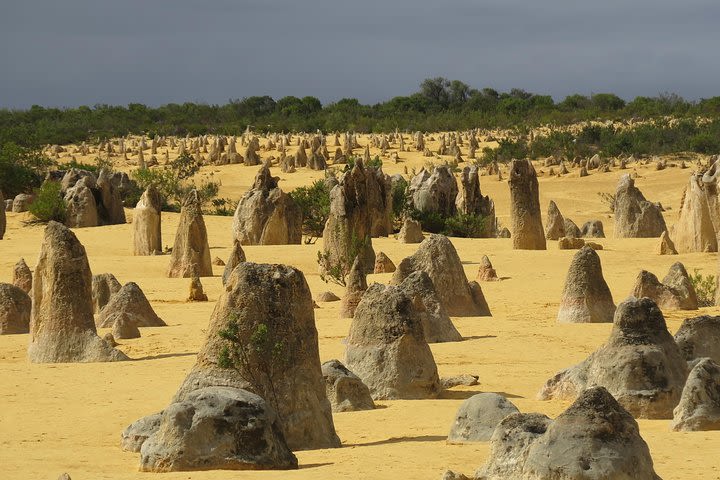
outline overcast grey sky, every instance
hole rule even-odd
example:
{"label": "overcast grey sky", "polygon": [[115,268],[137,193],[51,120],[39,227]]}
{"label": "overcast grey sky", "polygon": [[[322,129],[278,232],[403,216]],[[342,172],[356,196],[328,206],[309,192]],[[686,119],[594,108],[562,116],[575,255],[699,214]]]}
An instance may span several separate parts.
{"label": "overcast grey sky", "polygon": [[626,98],[669,91],[694,99],[720,95],[720,0],[490,0],[486,1],[456,0],[276,0],[1,0],[0,19],[0,107],[24,108],[34,104],[53,106],[142,103],[150,105],[188,101],[216,103],[252,95],[295,96],[314,95],[324,103],[350,96],[370,104],[416,91],[423,78],[438,76],[462,80],[476,88],[488,86],[503,91],[515,87],[560,98],[573,93],[614,92]]}

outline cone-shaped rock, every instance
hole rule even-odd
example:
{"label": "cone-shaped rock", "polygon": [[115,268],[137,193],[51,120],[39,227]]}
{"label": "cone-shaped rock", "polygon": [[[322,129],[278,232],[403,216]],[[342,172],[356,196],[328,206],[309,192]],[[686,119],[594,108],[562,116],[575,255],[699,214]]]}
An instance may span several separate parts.
{"label": "cone-shaped rock", "polygon": [[332,188],[330,195],[330,214],[323,231],[323,254],[326,260],[321,266],[321,270],[325,271],[334,266],[339,266],[345,273],[349,271],[357,255],[361,257],[364,271],[369,272],[374,270],[375,254],[372,248],[370,208],[367,184],[367,176],[372,174],[367,171],[363,165],[362,161],[358,159],[351,171],[344,173],[338,185]]}
{"label": "cone-shaped rock", "polygon": [[637,422],[605,388],[595,387],[584,391],[571,406],[553,421],[539,414],[514,414],[505,418],[497,428],[492,436],[489,459],[483,468],[477,472],[475,479],[490,480],[524,479],[543,480],[574,480],[609,479],[660,480],[655,471],[648,446],[640,435]]}
{"label": "cone-shaped rock", "polygon": [[557,240],[565,236],[565,220],[554,201],[549,202],[548,210],[545,234],[545,238],[549,240]]}
{"label": "cone-shaped rock", "polygon": [[564,222],[565,236],[567,238],[582,238],[582,233],[578,226],[569,218],[564,218]]}
{"label": "cone-shaped rock", "polygon": [[22,289],[14,285],[4,283],[0,283],[0,335],[29,333],[29,329],[31,310],[31,299]]}
{"label": "cone-shaped rock", "polygon": [[160,195],[156,188],[152,185],[145,190],[134,210],[133,217],[133,237],[134,255],[138,256],[153,255],[162,254],[161,218],[161,209],[162,203]]}
{"label": "cone-shaped rock", "polygon": [[118,315],[112,325],[112,331],[111,335],[114,341],[116,339],[131,339],[142,337],[137,324],[128,314]]}
{"label": "cone-shaped rock", "polygon": [[421,319],[413,304],[413,300],[398,287],[373,284],[367,290],[356,311],[351,325],[347,343],[345,363],[348,368],[361,378],[368,387],[374,399],[414,399],[431,398],[437,396],[441,389],[435,361],[424,335]]}
{"label": "cone-shaped rock", "polygon": [[463,402],[457,412],[447,439],[449,443],[460,443],[489,441],[497,425],[508,415],[519,413],[517,407],[504,397],[495,393],[481,393],[472,396]]}
{"label": "cone-shaped rock", "polygon": [[272,177],[268,165],[264,164],[256,175],[253,187],[240,199],[233,220],[233,232],[236,238],[244,245],[267,245],[300,244],[302,239],[302,211],[292,198],[278,187],[278,177]]}
{"label": "cone-shaped rock", "polygon": [[411,273],[398,287],[412,299],[414,306],[420,317],[425,338],[428,343],[448,342],[461,341],[462,337],[455,327],[438,297],[432,281],[426,272],[421,270]]}
{"label": "cone-shaped rock", "polygon": [[96,184],[100,192],[100,203],[98,206],[98,215],[104,224],[122,224],[126,223],[126,219],[120,191],[113,181],[113,176],[107,169],[102,169],[99,174]]}
{"label": "cone-shaped rock", "polygon": [[22,257],[15,265],[13,271],[13,284],[25,292],[29,294],[32,287],[32,274],[28,266]]}
{"label": "cone-shaped rock", "polygon": [[479,266],[476,281],[498,281],[499,279],[495,270],[489,258],[485,255],[484,255]]}
{"label": "cone-shaped rock", "polygon": [[712,358],[715,362],[720,363],[720,316],[701,316],[692,318],[685,319],[676,333],[674,338],[681,352],[686,360],[690,362],[700,358],[707,357]]}
{"label": "cone-shaped rock", "polygon": [[402,243],[421,243],[425,238],[422,232],[422,227],[419,221],[409,218],[405,218],[402,226],[398,234],[398,240]]}
{"label": "cone-shaped rock", "polygon": [[184,400],[172,404],[163,411],[156,431],[142,443],[140,471],[157,472],[211,470],[244,470],[289,469],[297,468],[298,463],[283,437],[277,414],[261,397],[241,389],[225,387],[209,387],[192,392]]}
{"label": "cone-shaped rock", "polygon": [[364,293],[368,287],[366,279],[366,275],[359,255],[354,261],[351,269],[348,275],[345,295],[342,298],[340,305],[340,318],[352,318],[357,307]]}
{"label": "cone-shaped rock", "polygon": [[373,274],[384,273],[392,273],[396,270],[396,266],[388,256],[382,252],[379,252],[376,256],[374,269]]}
{"label": "cone-shaped rock", "polygon": [[65,224],[69,227],[77,228],[88,227],[96,227],[99,223],[97,205],[92,191],[85,183],[82,179],[73,187],[68,189],[63,199],[66,207]]}
{"label": "cone-shaped rock", "polygon": [[246,261],[246,257],[240,241],[235,238],[233,242],[233,247],[230,255],[223,272],[222,281],[223,285],[226,285],[229,278],[235,268],[241,263]]}
{"label": "cone-shaped rock", "polygon": [[188,301],[195,302],[201,302],[208,301],[208,297],[204,292],[202,284],[199,277],[193,277],[190,284]]}
{"label": "cone-shaped rock", "polygon": [[425,271],[431,279],[440,300],[450,316],[490,316],[490,311],[478,282],[468,282],[459,257],[455,248],[448,238],[443,235],[433,234],[423,241],[418,249],[413,255],[402,260],[392,278],[391,283],[397,286],[414,271]]}
{"label": "cone-shaped rock", "polygon": [[634,184],[634,180],[626,173],[621,177],[616,190],[614,209],[615,217],[615,238],[657,238],[667,229],[661,210],[657,205],[647,201],[640,190]]}
{"label": "cone-shaped rock", "polygon": [[92,292],[91,284],[92,278],[85,250],[71,230],[56,222],[50,222],[45,229],[44,237],[33,281],[32,297],[33,307],[31,317],[28,357],[34,363],[87,362],[116,361],[129,359],[121,352],[113,348],[97,335],[93,315]]}
{"label": "cone-shaped rock", "polygon": [[184,278],[212,276],[212,267],[206,227],[204,221],[201,209],[201,201],[197,191],[193,190],[188,194],[183,203],[168,272],[168,277]]}
{"label": "cone-shaped rock", "polygon": [[349,370],[339,360],[331,360],[322,364],[322,371],[326,386],[326,390],[327,396],[332,406],[333,412],[340,412],[366,410],[372,410],[375,406],[369,390],[359,377]]}
{"label": "cone-shaped rock", "polygon": [[718,252],[717,234],[714,227],[708,201],[708,189],[703,183],[701,174],[692,174],[685,191],[681,205],[677,223],[673,226],[672,237],[676,248],[679,253],[698,252]]}
{"label": "cone-shaped rock", "polygon": [[512,160],[510,167],[510,176],[508,181],[511,195],[511,216],[513,247],[515,249],[546,250],[546,242],[541,217],[539,201],[539,187],[536,172],[530,160]]}
{"label": "cone-shaped rock", "polygon": [[720,366],[712,358],[702,358],[696,364],[691,371],[685,384],[680,401],[674,411],[674,415],[671,427],[673,431],[693,431],[720,430]]}
{"label": "cone-shaped rock", "polygon": [[599,255],[591,248],[586,245],[576,253],[570,265],[562,295],[558,317],[558,321],[564,323],[611,323],[616,309],[610,290],[604,279]]}
{"label": "cone-shaped rock", "polygon": [[659,255],[677,255],[678,253],[675,246],[673,242],[669,236],[667,231],[664,231],[661,235],[658,250]]}
{"label": "cone-shaped rock", "polygon": [[166,324],[154,311],[141,288],[135,282],[128,282],[116,293],[112,295],[108,303],[102,309],[99,313],[97,324],[99,328],[108,328],[112,327],[116,320],[125,315],[139,327],[153,327],[166,326]]}
{"label": "cone-shaped rock", "polygon": [[638,298],[645,297],[651,298],[661,309],[669,309],[698,310],[698,305],[697,294],[682,263],[677,262],[671,266],[668,273],[661,283],[654,274],[643,270],[639,273],[633,290],[630,294]]}
{"label": "cone-shaped rock", "polygon": [[679,400],[687,374],[687,365],[676,343],[668,331],[661,311],[653,301],[647,298],[639,299],[631,297],[617,306],[614,323],[608,342],[579,364],[562,371],[546,382],[539,394],[540,399],[573,399],[585,389],[595,386],[603,386],[614,395],[622,406],[638,418],[671,418],[673,409]]}
{"label": "cone-shaped rock", "polygon": [[[242,327],[238,333],[246,343],[261,324],[283,339],[283,368],[274,382],[285,439],[292,450],[339,447],[340,443],[334,428],[330,404],[326,396],[318,349],[318,340],[311,294],[302,272],[291,267],[243,262],[233,271],[216,305],[210,320],[207,341],[200,351],[195,365],[176,394],[174,401],[182,401],[194,390],[209,386],[229,386],[248,389],[254,388],[236,369],[221,368],[218,362],[222,352],[229,344],[218,333],[226,329],[233,319]],[[268,385],[258,385],[262,398],[273,398]],[[250,368],[259,367],[251,358]]]}
{"label": "cone-shaped rock", "polygon": [[99,313],[105,306],[109,302],[111,297],[123,287],[112,273],[105,273],[92,276],[92,291],[93,309],[94,313]]}

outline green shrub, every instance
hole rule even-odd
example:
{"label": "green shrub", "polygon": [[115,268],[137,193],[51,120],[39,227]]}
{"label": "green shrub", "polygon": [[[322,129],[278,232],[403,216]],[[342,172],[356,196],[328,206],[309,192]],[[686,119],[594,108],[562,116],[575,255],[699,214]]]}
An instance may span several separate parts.
{"label": "green shrub", "polygon": [[402,177],[393,183],[392,188],[392,196],[393,220],[396,225],[402,222],[404,216],[409,208],[410,201],[409,182]]}
{"label": "green shrub", "polygon": [[35,193],[34,201],[30,204],[29,209],[30,213],[35,216],[37,222],[42,223],[46,223],[50,221],[64,222],[66,218],[66,207],[61,192],[61,186],[59,182],[51,181],[45,181]]}
{"label": "green shrub", "polygon": [[289,357],[282,334],[264,323],[254,325],[250,322],[239,322],[237,314],[232,314],[228,320],[225,328],[218,332],[220,338],[226,342],[221,348],[217,361],[220,368],[232,369],[237,371],[240,376],[250,384],[252,391],[269,401],[282,421],[279,406],[279,400],[277,392],[277,384],[288,364]]}
{"label": "green shrub", "polygon": [[459,213],[451,217],[446,218],[443,234],[450,236],[468,238],[480,238],[483,234],[485,226],[485,218],[480,216],[463,214]]}
{"label": "green shrub", "polygon": [[11,198],[21,193],[27,193],[40,186],[46,172],[53,162],[42,156],[39,149],[23,147],[11,142],[0,145],[0,189],[6,198]]}
{"label": "green shrub", "polygon": [[[376,156],[368,162],[364,162],[364,166],[367,168],[374,168],[376,169],[382,167],[383,163],[379,156]],[[343,171],[350,171],[354,167],[355,163],[359,157],[355,156],[351,156],[346,159],[346,164]]]}
{"label": "green shrub", "polygon": [[698,269],[694,269],[694,273],[690,275],[690,280],[697,294],[698,302],[700,307],[705,307],[714,305],[715,301],[716,291],[717,286],[715,276],[711,275],[703,276]]}
{"label": "green shrub", "polygon": [[299,187],[289,193],[291,197],[301,209],[303,217],[302,222],[302,226],[303,234],[308,237],[307,243],[313,243],[313,240],[322,236],[324,228],[330,213],[330,191],[326,182],[322,180],[318,180],[307,187]]}

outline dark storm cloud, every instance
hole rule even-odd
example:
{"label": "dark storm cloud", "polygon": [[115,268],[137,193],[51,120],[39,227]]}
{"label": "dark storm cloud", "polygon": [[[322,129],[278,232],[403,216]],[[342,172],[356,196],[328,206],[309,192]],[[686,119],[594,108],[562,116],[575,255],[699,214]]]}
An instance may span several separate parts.
{"label": "dark storm cloud", "polygon": [[614,92],[626,98],[669,91],[694,99],[719,95],[719,1],[633,0],[575,1],[366,0],[249,1],[147,0],[8,0],[0,6],[0,107],[26,107],[32,104],[66,106],[138,102],[154,105],[171,102],[198,101],[216,103],[251,95],[314,95],[327,102],[350,96],[370,103],[415,92],[421,79],[433,76],[456,78],[478,88],[490,86],[503,91],[516,87],[561,98],[571,93]]}

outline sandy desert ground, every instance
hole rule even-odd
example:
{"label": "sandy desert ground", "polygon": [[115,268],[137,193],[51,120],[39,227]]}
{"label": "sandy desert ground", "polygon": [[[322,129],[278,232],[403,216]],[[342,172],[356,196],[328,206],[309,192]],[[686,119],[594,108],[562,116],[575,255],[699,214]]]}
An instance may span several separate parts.
{"label": "sandy desert ground", "polygon": [[[190,279],[168,279],[165,275],[169,256],[132,257],[130,224],[75,230],[86,248],[93,273],[112,272],[122,282],[137,281],[168,328],[143,328],[141,339],[121,341],[120,348],[135,361],[97,364],[29,364],[26,355],[28,335],[0,336],[0,471],[5,479],[53,479],[67,471],[74,480],[160,478],[169,480],[241,478],[264,479],[438,479],[447,468],[469,474],[484,463],[489,444],[449,445],[445,441],[454,413],[464,399],[478,392],[500,392],[525,412],[541,412],[554,417],[567,407],[568,403],[536,401],[535,395],[549,376],[581,360],[607,340],[611,324],[559,325],[555,318],[567,269],[575,251],[557,249],[556,242],[549,242],[547,251],[513,251],[510,239],[453,239],[469,278],[474,279],[481,258],[486,253],[504,281],[481,284],[493,317],[453,319],[464,341],[431,345],[441,376],[465,373],[479,374],[479,386],[453,388],[436,400],[380,402],[376,410],[334,414],[334,420],[343,448],[297,452],[301,467],[298,471],[240,472],[217,471],[156,474],[138,472],[139,455],[119,450],[120,433],[131,421],[164,408],[193,364],[214,305],[221,291],[221,267],[215,267],[215,277],[201,279],[211,301],[204,303],[185,303]],[[606,248],[600,252],[604,274],[617,304],[627,296],[641,268],[663,277],[672,263],[682,261],[689,271],[716,274],[717,254],[700,253],[666,256],[656,254],[658,239],[613,239],[613,219],[596,192],[614,192],[621,170],[578,178],[577,171],[564,178],[540,177],[541,209],[554,199],[563,214],[579,224],[596,217],[604,222],[607,238],[599,241]],[[720,432],[671,433],[668,420],[640,420],[641,433],[649,445],[658,475],[665,479],[720,479]],[[33,269],[41,243],[42,227],[21,224],[27,214],[8,214],[8,232],[0,244],[0,282],[11,282],[13,264],[22,256]],[[637,167],[637,185],[648,199],[672,208],[664,213],[669,226],[674,223],[690,169]],[[317,273],[316,254],[321,241],[314,245],[244,247],[249,261],[290,264],[303,270],[314,295],[328,289],[342,296],[342,288],[322,283]],[[350,320],[338,320],[338,303],[321,303],[315,311],[322,361],[342,357]],[[258,167],[230,166],[204,167],[202,174],[222,181],[220,196],[238,198],[249,187]],[[213,256],[226,259],[230,252],[232,217],[205,216]],[[500,223],[509,224],[509,191],[507,182],[483,175],[480,188],[494,199]],[[384,251],[396,264],[418,247],[399,243],[393,238],[373,239],[376,252]],[[322,176],[322,172],[300,171],[287,175],[272,167],[286,191]],[[427,162],[419,153],[400,153],[401,163],[385,162],[384,170],[391,175]],[[720,313],[720,307],[709,307],[696,312],[665,311],[669,329],[673,334],[685,317]],[[172,245],[179,215],[163,213],[163,244]],[[368,281],[387,282],[391,274],[370,275]]]}

